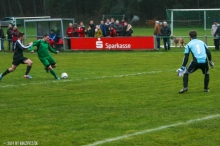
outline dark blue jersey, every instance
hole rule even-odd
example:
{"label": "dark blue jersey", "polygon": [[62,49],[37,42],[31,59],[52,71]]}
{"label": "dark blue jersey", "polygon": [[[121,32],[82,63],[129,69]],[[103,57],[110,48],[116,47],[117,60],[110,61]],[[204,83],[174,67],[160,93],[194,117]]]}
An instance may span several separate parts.
{"label": "dark blue jersey", "polygon": [[24,57],[23,54],[23,50],[26,50],[31,47],[31,45],[25,46],[24,46],[20,40],[17,40],[15,44],[14,45],[14,54],[13,59],[18,60]]}

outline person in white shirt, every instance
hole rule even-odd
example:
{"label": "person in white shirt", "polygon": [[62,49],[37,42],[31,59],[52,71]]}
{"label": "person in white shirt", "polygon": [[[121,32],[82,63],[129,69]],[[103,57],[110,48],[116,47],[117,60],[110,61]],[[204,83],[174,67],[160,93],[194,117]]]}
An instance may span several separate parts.
{"label": "person in white shirt", "polygon": [[215,33],[219,25],[218,21],[216,18],[214,21],[214,25],[213,23],[211,30],[211,33],[214,39],[214,42],[215,50],[219,50],[219,36],[218,35],[214,36]]}

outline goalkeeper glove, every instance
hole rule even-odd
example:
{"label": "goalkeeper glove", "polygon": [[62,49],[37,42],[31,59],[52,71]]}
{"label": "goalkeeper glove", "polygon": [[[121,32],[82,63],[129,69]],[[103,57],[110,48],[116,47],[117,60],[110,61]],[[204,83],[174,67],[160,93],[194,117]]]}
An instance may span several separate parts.
{"label": "goalkeeper glove", "polygon": [[185,74],[185,69],[186,69],[183,65],[181,68],[177,69],[176,73],[177,71],[177,76],[183,76],[184,72]]}
{"label": "goalkeeper glove", "polygon": [[214,62],[210,61],[209,60],[209,64],[212,69],[214,66]]}

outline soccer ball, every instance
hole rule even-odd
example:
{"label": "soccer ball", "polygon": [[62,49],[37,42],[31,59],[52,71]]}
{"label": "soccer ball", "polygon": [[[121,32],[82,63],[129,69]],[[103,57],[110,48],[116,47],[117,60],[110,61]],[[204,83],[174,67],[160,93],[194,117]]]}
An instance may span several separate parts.
{"label": "soccer ball", "polygon": [[61,76],[62,80],[63,79],[69,78],[68,77],[67,73],[62,73]]}

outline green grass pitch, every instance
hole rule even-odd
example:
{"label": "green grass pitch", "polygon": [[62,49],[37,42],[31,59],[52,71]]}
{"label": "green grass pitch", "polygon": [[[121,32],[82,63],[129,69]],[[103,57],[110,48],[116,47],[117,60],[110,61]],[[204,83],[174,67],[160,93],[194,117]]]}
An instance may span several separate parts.
{"label": "green grass pitch", "polygon": [[[171,51],[130,51],[80,52],[76,52],[53,54],[58,66],[55,70],[59,77],[62,72],[68,72],[69,78],[65,80],[56,81],[51,74],[45,72],[44,67],[38,59],[36,53],[25,52],[25,56],[29,58],[34,62],[33,67],[30,73],[34,78],[32,79],[24,79],[23,76],[27,65],[20,65],[15,72],[9,74],[0,81],[0,145],[7,145],[7,142],[22,141],[37,141],[39,146],[77,146],[93,144],[101,141],[100,145],[107,146],[178,146],[218,146],[220,143],[220,110],[219,85],[220,53],[211,49],[212,56],[216,66],[210,70],[210,93],[203,93],[203,76],[201,70],[190,75],[189,80],[189,89],[187,93],[181,95],[177,93],[182,87],[182,77],[177,77],[175,70],[181,66],[184,48],[172,48]],[[4,71],[11,66],[12,58],[13,53],[6,53],[0,52],[0,72]],[[107,143],[106,139],[111,139]]]}

